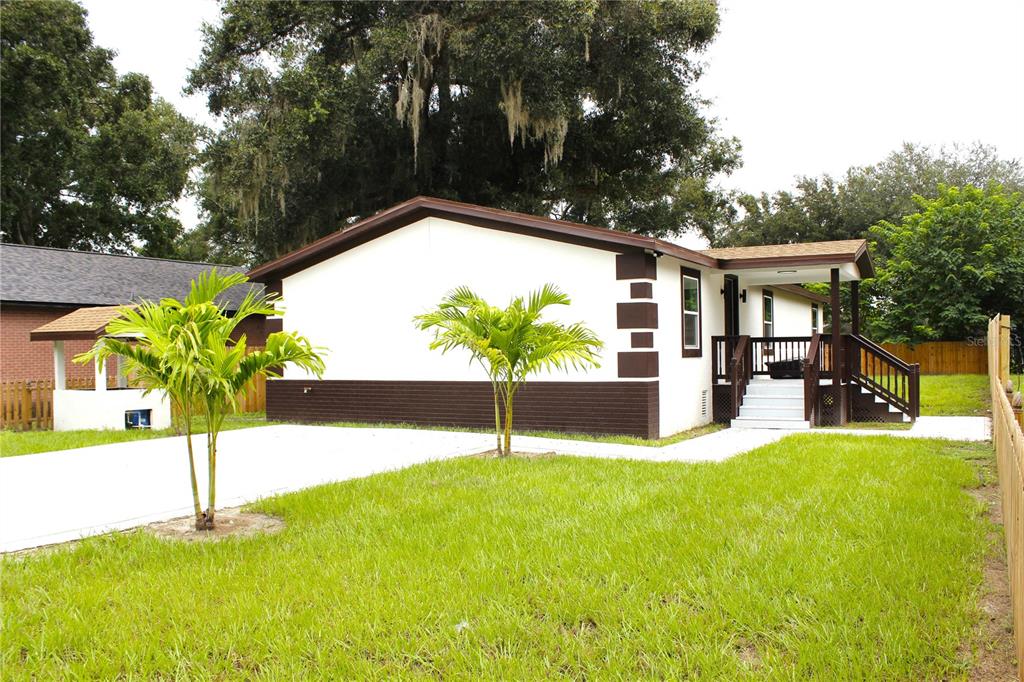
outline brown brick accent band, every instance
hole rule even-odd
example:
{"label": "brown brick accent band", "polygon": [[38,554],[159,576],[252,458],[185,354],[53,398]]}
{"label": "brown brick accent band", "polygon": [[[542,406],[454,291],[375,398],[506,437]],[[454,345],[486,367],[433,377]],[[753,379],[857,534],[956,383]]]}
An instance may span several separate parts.
{"label": "brown brick accent band", "polygon": [[639,250],[616,255],[616,280],[633,279],[657,279],[657,261],[654,255]]}
{"label": "brown brick accent band", "polygon": [[631,332],[631,348],[654,348],[654,336],[653,332]]}
{"label": "brown brick accent band", "polygon": [[[359,422],[457,426],[491,430],[494,426],[492,389],[489,382],[313,380],[273,380],[267,382],[267,419],[307,422],[351,421]],[[597,434],[618,434],[652,438],[658,437],[659,393],[657,381],[644,382],[537,382],[524,384],[516,398],[515,428],[523,430],[548,430]]]}
{"label": "brown brick accent band", "polygon": [[636,351],[632,352],[618,352],[618,377],[623,378],[654,378],[659,376],[659,357],[657,351]]}
{"label": "brown brick accent band", "polygon": [[653,298],[653,284],[650,282],[635,282],[630,284],[630,297],[633,299],[648,299]]}
{"label": "brown brick accent band", "polygon": [[629,302],[617,304],[617,329],[658,329],[658,304],[651,302]]}

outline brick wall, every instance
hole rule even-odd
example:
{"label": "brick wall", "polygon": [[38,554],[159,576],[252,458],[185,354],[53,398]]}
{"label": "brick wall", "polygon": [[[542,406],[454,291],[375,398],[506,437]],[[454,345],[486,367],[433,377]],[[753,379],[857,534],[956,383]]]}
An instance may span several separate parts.
{"label": "brick wall", "polygon": [[[75,308],[2,305],[0,309],[0,382],[50,380],[54,379],[53,366],[53,343],[49,341],[29,341],[30,331],[70,312]],[[92,364],[82,365],[72,363],[72,358],[79,353],[87,351],[93,343],[85,340],[65,341],[66,378],[93,378],[94,370]],[[115,364],[106,370],[110,377]]]}
{"label": "brick wall", "polygon": [[[486,431],[494,427],[493,394],[489,382],[457,381],[282,380],[267,380],[267,419],[306,422],[352,421],[357,422],[463,426]],[[659,382],[541,381],[524,384],[516,398],[514,422],[517,429],[608,434],[622,434],[650,438],[659,438]]]}

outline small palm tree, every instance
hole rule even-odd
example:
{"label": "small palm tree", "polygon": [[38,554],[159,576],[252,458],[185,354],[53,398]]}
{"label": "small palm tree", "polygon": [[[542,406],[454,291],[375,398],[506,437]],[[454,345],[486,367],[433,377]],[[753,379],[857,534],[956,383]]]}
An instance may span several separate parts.
{"label": "small palm tree", "polygon": [[[183,417],[189,457],[190,475],[197,529],[213,529],[215,521],[217,439],[225,418],[235,407],[238,396],[252,378],[260,374],[277,377],[285,364],[292,363],[320,377],[325,368],[319,352],[307,339],[287,331],[268,335],[264,350],[249,352],[244,334],[235,341],[231,338],[243,320],[253,316],[280,314],[277,295],[260,295],[250,289],[231,317],[226,314],[226,306],[222,301],[227,290],[249,281],[239,272],[223,276],[214,269],[193,281],[185,300],[164,299],[157,303],[145,301],[134,307],[121,308],[121,315],[106,327],[107,336],[98,340],[91,350],[76,357],[75,362],[94,360],[101,365],[111,355],[123,356],[126,368],[147,391],[162,389]],[[194,458],[192,416],[201,413],[206,417],[208,481],[208,503],[205,512],[201,508]]]}
{"label": "small palm tree", "polygon": [[[434,339],[430,347],[446,352],[457,347],[471,352],[471,362],[477,362],[484,368],[491,383],[494,397],[495,427],[499,454],[510,454],[515,396],[529,377],[543,370],[584,370],[598,366],[599,352],[603,344],[592,331],[579,323],[566,325],[540,320],[544,309],[553,305],[570,305],[570,298],[553,284],[547,284],[525,298],[515,297],[504,310],[491,306],[467,287],[461,287],[448,293],[435,310],[416,317],[415,321],[421,330],[434,330]],[[504,425],[501,419],[501,405],[504,405]]]}

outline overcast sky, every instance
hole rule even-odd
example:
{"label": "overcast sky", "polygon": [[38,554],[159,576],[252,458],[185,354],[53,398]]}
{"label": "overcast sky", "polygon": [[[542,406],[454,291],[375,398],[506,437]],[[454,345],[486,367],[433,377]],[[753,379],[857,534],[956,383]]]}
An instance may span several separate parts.
{"label": "overcast sky", "polygon": [[[840,174],[850,166],[874,163],[906,141],[937,145],[980,141],[996,146],[1003,157],[1024,158],[1024,7],[1022,0],[921,1],[723,0],[720,35],[705,56],[706,71],[698,90],[710,100],[723,133],[740,138],[745,166],[721,182],[726,187],[756,192],[792,187],[795,175]],[[211,0],[84,0],[96,43],[119,52],[114,64],[119,72],[136,71],[149,75],[157,92],[192,118],[211,125],[203,97],[186,97],[181,93],[188,69],[196,63],[201,46],[200,25],[218,18],[217,4]],[[181,202],[181,219],[189,228],[198,218],[190,200]]]}

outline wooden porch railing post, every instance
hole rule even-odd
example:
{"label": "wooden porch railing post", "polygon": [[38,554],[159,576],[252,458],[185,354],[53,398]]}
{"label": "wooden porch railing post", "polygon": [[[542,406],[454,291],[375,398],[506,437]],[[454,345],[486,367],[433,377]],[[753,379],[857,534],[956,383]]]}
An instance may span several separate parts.
{"label": "wooden porch railing post", "polygon": [[911,372],[909,378],[909,401],[911,408],[911,416],[912,420],[916,420],[920,415],[920,364],[916,363],[911,366]]}
{"label": "wooden porch railing post", "polygon": [[840,298],[840,272],[838,268],[832,268],[830,273],[832,360],[833,367],[832,376],[832,384],[834,415],[834,425],[844,425],[847,420],[847,390],[843,383],[846,372],[844,365],[845,354],[843,350],[843,339],[841,331],[842,321]]}

